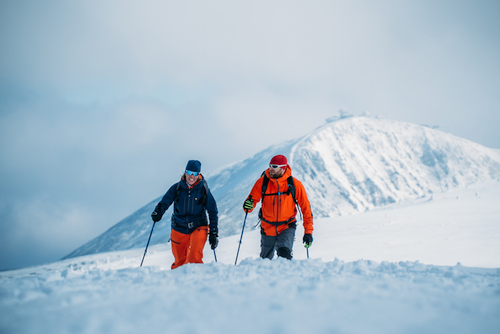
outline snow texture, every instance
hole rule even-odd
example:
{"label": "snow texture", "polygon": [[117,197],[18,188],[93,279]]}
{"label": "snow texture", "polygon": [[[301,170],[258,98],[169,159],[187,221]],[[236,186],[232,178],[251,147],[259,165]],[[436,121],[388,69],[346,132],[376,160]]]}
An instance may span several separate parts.
{"label": "snow texture", "polygon": [[[168,269],[173,260],[169,243],[150,247],[143,268],[138,268],[145,249],[136,249],[83,256],[45,265],[0,273],[0,333],[71,333],[106,334],[147,333],[239,333],[244,334],[325,333],[354,334],[447,333],[494,334],[500,326],[500,179],[425,197],[388,205],[356,215],[317,219],[309,260],[301,242],[295,242],[293,261],[279,259],[267,260],[259,259],[259,230],[246,231],[239,245],[240,235],[222,238],[216,251],[218,262],[214,262],[214,254],[207,245],[203,264],[189,264],[173,270]],[[236,250],[241,245],[238,264],[234,265]],[[297,236],[299,241],[304,231],[298,227]]]}
{"label": "snow texture", "polygon": [[[329,117],[327,123],[301,138],[270,147],[250,158],[223,168],[206,177],[217,202],[219,210],[220,236],[228,236],[240,233],[242,218],[242,204],[254,183],[266,168],[272,156],[280,154],[287,156],[294,176],[303,182],[310,200],[315,218],[351,215],[393,204],[465,187],[500,177],[500,155],[497,151],[428,127],[384,119],[365,117],[354,117],[342,111],[340,117]],[[98,237],[69,254],[66,258],[111,251],[131,249],[143,246],[151,231],[152,223],[150,215],[161,196],[120,222]],[[169,240],[171,208],[165,214],[163,220],[156,224],[151,245],[164,243]],[[247,217],[254,223],[247,225],[248,229],[255,228],[257,209]]]}

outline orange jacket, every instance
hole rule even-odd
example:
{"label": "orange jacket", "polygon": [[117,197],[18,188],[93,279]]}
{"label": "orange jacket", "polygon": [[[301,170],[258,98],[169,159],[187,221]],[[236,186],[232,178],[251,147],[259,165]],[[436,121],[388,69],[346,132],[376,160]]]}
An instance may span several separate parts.
{"label": "orange jacket", "polygon": [[[271,236],[276,236],[289,227],[287,223],[279,225],[267,223],[266,221],[274,223],[281,222],[285,222],[289,220],[290,223],[296,221],[297,209],[291,194],[276,194],[286,192],[288,189],[287,178],[293,174],[289,165],[284,174],[279,179],[271,178],[269,173],[269,169],[265,171],[269,181],[265,194],[275,194],[277,195],[265,196],[262,202],[262,215],[261,226],[265,234]],[[313,217],[311,212],[310,205],[305,189],[301,182],[294,178],[295,193],[295,197],[299,205],[302,212],[304,229],[306,234],[312,234],[313,230]],[[264,177],[263,175],[254,185],[249,195],[254,200],[253,204],[254,208],[262,198],[262,185]]]}

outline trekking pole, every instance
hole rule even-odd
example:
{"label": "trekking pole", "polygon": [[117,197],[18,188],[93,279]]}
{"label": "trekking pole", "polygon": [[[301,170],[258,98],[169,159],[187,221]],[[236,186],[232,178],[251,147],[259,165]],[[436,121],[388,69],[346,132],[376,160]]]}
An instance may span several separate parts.
{"label": "trekking pole", "polygon": [[154,227],[156,223],[157,222],[154,222],[150,233],[148,241],[146,247],[141,263],[140,266],[141,268],[146,254],[147,252],[147,251],[150,241],[153,231]]}
{"label": "trekking pole", "polygon": [[240,248],[242,241],[243,234],[246,221],[247,216],[248,214],[248,210],[246,210],[245,218],[244,221],[242,230],[239,243],[238,249],[235,262],[235,266],[237,263],[238,256],[239,254]]}
{"label": "trekking pole", "polygon": [[307,252],[307,259],[309,259],[309,248],[306,248]]}
{"label": "trekking pole", "polygon": [[213,251],[216,264],[217,262],[217,258],[216,253],[214,248]]}
{"label": "trekking pole", "polygon": [[[235,266],[237,263],[238,256],[239,254],[240,248],[242,241],[243,234],[247,217],[248,213],[248,211],[246,208],[245,212],[246,212],[243,225],[241,234],[239,244],[237,253],[235,262]],[[252,199],[252,195],[251,194],[248,198],[251,200]]]}

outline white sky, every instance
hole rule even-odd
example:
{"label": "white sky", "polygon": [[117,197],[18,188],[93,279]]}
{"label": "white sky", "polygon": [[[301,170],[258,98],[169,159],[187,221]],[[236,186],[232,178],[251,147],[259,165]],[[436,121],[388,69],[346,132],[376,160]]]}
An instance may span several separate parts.
{"label": "white sky", "polygon": [[500,2],[483,0],[279,1],[62,1],[3,1],[0,6],[0,269],[13,268],[59,259],[160,195],[179,177],[188,159],[200,159],[205,173],[232,162],[246,158],[270,145],[306,134],[343,108],[358,116],[368,110],[371,114],[419,124],[439,125],[442,130],[490,147],[500,148],[500,61]]}

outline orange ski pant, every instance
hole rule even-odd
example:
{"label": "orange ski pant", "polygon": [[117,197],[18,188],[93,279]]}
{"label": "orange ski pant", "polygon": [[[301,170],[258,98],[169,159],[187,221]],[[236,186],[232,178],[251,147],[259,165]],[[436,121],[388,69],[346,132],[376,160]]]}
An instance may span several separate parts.
{"label": "orange ski pant", "polygon": [[172,251],[174,258],[174,262],[171,267],[172,270],[187,263],[203,263],[203,251],[208,235],[208,226],[203,226],[196,229],[190,234],[184,234],[174,230],[171,231],[171,239]]}

